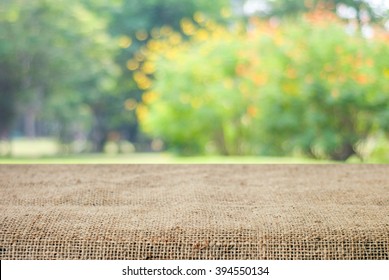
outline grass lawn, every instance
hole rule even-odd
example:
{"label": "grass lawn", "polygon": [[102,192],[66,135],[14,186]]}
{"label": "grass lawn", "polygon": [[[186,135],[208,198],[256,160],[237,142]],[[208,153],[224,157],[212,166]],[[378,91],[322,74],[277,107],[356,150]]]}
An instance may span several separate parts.
{"label": "grass lawn", "polygon": [[[240,164],[264,164],[269,163],[274,164],[311,163],[331,163],[328,161],[319,161],[305,158],[277,157],[259,157],[251,156],[243,157],[207,156],[185,157],[179,157],[165,153],[145,153],[113,154],[79,154],[64,156],[58,155],[58,146],[52,139],[37,139],[33,140],[17,139],[12,141],[12,157],[0,157],[0,164],[134,164],[138,163],[143,164],[161,164],[165,163],[178,164]],[[1,146],[5,143],[0,143]]]}
{"label": "grass lawn", "polygon": [[271,157],[223,157],[219,156],[189,157],[175,157],[168,154],[157,154],[133,153],[135,154],[121,155],[91,154],[64,156],[34,157],[22,157],[0,158],[0,164],[137,164],[135,163],[144,164],[207,164],[259,164],[281,164],[304,163],[308,164],[317,163],[331,163],[327,161],[320,161],[301,158]]}

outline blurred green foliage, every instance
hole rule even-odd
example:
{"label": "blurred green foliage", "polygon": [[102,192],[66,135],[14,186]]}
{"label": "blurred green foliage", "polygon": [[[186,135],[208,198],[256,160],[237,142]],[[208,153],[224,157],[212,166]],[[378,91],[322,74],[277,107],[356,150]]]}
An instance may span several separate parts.
{"label": "blurred green foliage", "polygon": [[[377,30],[376,38],[370,40],[363,37],[358,33],[347,35],[344,24],[331,13],[319,11],[306,15],[304,20],[285,21],[277,24],[267,21],[253,20],[250,33],[236,26],[234,30],[218,26],[209,21],[185,24],[193,24],[190,40],[185,43],[177,43],[176,34],[172,33],[150,44],[147,63],[153,64],[156,71],[150,74],[139,72],[138,85],[149,87],[149,92],[144,95],[144,106],[138,108],[138,115],[146,131],[166,142],[167,146],[182,154],[215,153],[230,155],[264,154],[269,155],[301,154],[317,158],[345,160],[354,155],[366,157],[364,145],[381,131],[387,131],[389,103],[389,62],[383,59],[389,55],[388,38],[386,32]],[[153,80],[147,85],[147,79]]]}
{"label": "blurred green foliage", "polygon": [[[122,0],[2,0],[0,6],[0,139],[23,136],[32,137],[57,137],[61,144],[61,152],[102,152],[107,143],[121,147],[121,143],[132,142],[137,150],[162,150],[164,145],[181,154],[266,155],[308,155],[313,157],[342,160],[355,156],[366,158],[385,149],[386,135],[389,130],[387,101],[388,87],[387,39],[381,29],[370,23],[382,24],[388,12],[369,5],[367,1],[345,0],[275,0],[251,1],[268,5],[265,10],[245,9],[251,0],[165,0],[126,1]],[[342,21],[326,12],[335,12],[340,3],[355,10],[356,18]],[[361,36],[375,33],[367,39]],[[145,130],[139,131],[139,121]],[[361,32],[366,26],[368,33]]]}
{"label": "blurred green foliage", "polygon": [[264,114],[272,115],[278,114],[279,121],[265,121],[265,142],[269,149],[276,148],[276,152],[280,153],[285,152],[290,153],[297,149],[310,156],[321,158],[330,158],[336,160],[345,160],[355,154],[361,157],[365,156],[363,148],[365,143],[379,131],[386,129],[389,94],[388,74],[389,64],[382,59],[389,54],[386,38],[377,38],[373,40],[368,40],[359,35],[345,35],[344,26],[325,18],[320,19],[314,18],[296,27],[289,23],[287,29],[281,31],[286,41],[274,48],[280,50],[280,55],[283,65],[276,81],[279,86],[277,92],[270,95],[264,108]]}
{"label": "blurred green foliage", "polygon": [[136,142],[137,122],[132,106],[126,106],[131,102],[139,100],[142,92],[137,89],[131,79],[127,61],[149,40],[143,36],[155,27],[167,25],[177,28],[182,17],[191,16],[196,10],[204,10],[205,14],[216,19],[225,0],[216,1],[212,4],[208,1],[150,1],[92,0],[72,1],[38,0],[34,1],[20,0],[3,0],[0,9],[0,138],[9,137],[16,120],[25,126],[17,132],[30,137],[38,136],[37,125],[44,128],[42,133],[47,136],[56,135],[63,144],[66,152],[70,144],[81,139],[91,143],[88,150],[98,152],[103,151],[105,143],[111,138],[126,138]]}
{"label": "blurred green foliage", "polygon": [[[138,130],[138,120],[135,113],[136,106],[141,100],[143,90],[138,88],[131,77],[131,73],[135,70],[134,66],[144,58],[142,51],[152,36],[158,36],[158,30],[162,28],[180,31],[180,23],[181,19],[187,17],[191,18],[196,12],[200,12],[206,16],[218,22],[223,22],[220,12],[223,8],[228,6],[230,0],[218,0],[214,1],[202,0],[185,0],[187,1],[173,0],[162,1],[160,0],[145,0],[141,1],[121,1],[119,6],[112,9],[109,31],[114,37],[118,39],[120,50],[115,57],[116,64],[121,68],[122,74],[117,81],[118,98],[113,103],[121,106],[112,109],[108,113],[111,117],[111,122],[109,126],[112,129],[127,131],[128,140],[135,142],[147,141],[147,138]],[[138,54],[134,62],[132,59],[137,52]],[[114,121],[112,116],[116,116]]]}
{"label": "blurred green foliage", "polygon": [[[42,0],[32,1],[18,0],[16,1],[3,1],[1,6],[0,19],[0,60],[2,75],[1,92],[1,105],[7,104],[8,112],[8,119],[2,119],[2,132],[6,133],[16,115],[25,113],[29,121],[46,118],[51,124],[52,133],[57,133],[64,142],[69,136],[68,127],[80,125],[82,117],[80,111],[86,106],[85,113],[92,116],[95,102],[111,94],[118,70],[112,60],[116,47],[112,42],[112,38],[106,32],[107,21],[99,18],[78,1],[52,1]],[[88,129],[81,126],[80,129]]]}

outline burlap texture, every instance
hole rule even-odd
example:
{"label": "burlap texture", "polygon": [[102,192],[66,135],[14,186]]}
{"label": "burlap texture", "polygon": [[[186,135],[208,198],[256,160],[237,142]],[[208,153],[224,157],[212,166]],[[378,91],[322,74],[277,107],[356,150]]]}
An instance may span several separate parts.
{"label": "burlap texture", "polygon": [[0,165],[0,259],[288,259],[389,259],[389,166],[379,165],[52,165]]}

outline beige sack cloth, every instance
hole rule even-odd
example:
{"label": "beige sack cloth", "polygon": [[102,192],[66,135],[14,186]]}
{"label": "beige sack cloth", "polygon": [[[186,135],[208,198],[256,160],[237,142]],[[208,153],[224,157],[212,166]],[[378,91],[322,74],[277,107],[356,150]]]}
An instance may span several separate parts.
{"label": "beige sack cloth", "polygon": [[0,165],[0,259],[242,259],[389,259],[389,166],[380,165],[45,165]]}

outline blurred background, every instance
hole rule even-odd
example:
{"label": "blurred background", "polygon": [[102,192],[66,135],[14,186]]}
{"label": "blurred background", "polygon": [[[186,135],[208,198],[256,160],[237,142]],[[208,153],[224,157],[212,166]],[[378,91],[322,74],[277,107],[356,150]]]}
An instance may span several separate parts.
{"label": "blurred background", "polygon": [[389,1],[381,0],[151,0],[33,0],[2,0],[0,4],[0,163],[59,162],[123,163],[128,162],[217,162],[268,163],[287,162],[389,162]]}

